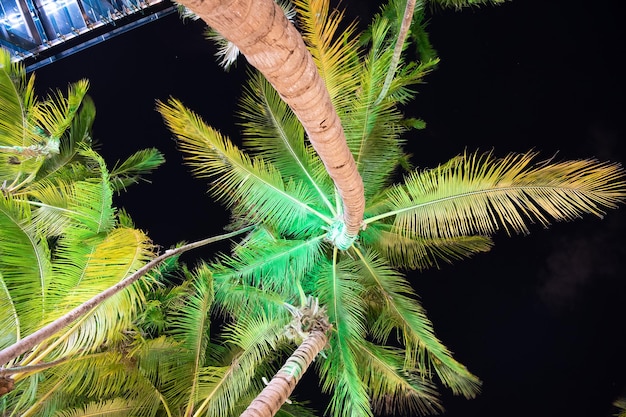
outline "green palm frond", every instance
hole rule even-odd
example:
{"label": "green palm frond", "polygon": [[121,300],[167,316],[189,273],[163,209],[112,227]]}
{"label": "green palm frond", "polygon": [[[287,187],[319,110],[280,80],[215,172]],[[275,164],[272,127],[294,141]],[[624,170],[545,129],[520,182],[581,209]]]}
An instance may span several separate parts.
{"label": "green palm frond", "polygon": [[[104,240],[93,248],[82,268],[74,269],[66,267],[58,268],[58,263],[55,263],[55,281],[48,294],[58,300],[58,306],[69,309],[90,298],[136,271],[154,257],[150,240],[139,230],[124,228],[118,228],[109,233]],[[58,345],[55,356],[68,356],[84,351],[92,351],[106,342],[110,343],[124,339],[124,330],[132,327],[132,322],[144,300],[143,290],[148,286],[145,278],[142,282],[138,282],[104,302],[55,339],[54,345]],[[61,308],[48,313],[48,320],[55,319],[64,312]]]}
{"label": "green palm frond", "polygon": [[402,148],[404,141],[400,135],[408,129],[404,119],[397,106],[409,100],[416,93],[408,87],[420,82],[423,77],[436,66],[436,61],[401,66],[393,80],[384,100],[378,100],[379,95],[390,65],[393,52],[392,38],[392,26],[389,20],[379,15],[372,25],[370,49],[357,73],[352,76],[359,82],[357,92],[340,112],[345,129],[348,144],[353,153],[365,185],[366,201],[390,183],[390,177],[404,156]]}
{"label": "green palm frond", "polygon": [[222,255],[219,263],[213,266],[220,276],[229,276],[238,283],[257,287],[263,290],[283,295],[285,301],[293,301],[293,297],[297,297],[302,277],[315,266],[322,255],[324,234],[304,240],[284,239],[261,231],[253,234],[245,245],[238,246],[233,252],[232,256]]}
{"label": "green palm frond", "polygon": [[402,362],[404,353],[395,348],[376,345],[370,342],[364,341],[357,352],[361,377],[370,390],[372,399],[372,407],[376,413],[391,414],[400,412],[404,415],[426,415],[439,413],[443,410],[438,397],[436,388],[429,380],[422,377],[418,371],[405,369]]}
{"label": "green palm frond", "polygon": [[3,313],[0,317],[0,344],[0,350],[15,343],[20,338],[20,320],[18,312],[6,282],[3,277],[1,270],[0,273],[0,309]]}
{"label": "green palm frond", "polygon": [[249,314],[240,317],[236,322],[227,326],[224,333],[224,341],[237,349],[230,352],[231,358],[227,364],[219,367],[206,367],[200,374],[198,397],[201,401],[196,408],[195,415],[227,416],[229,412],[237,406],[239,398],[252,392],[259,392],[261,388],[260,374],[269,377],[273,372],[268,366],[267,359],[273,357],[273,352],[279,350],[279,344],[283,338],[283,329],[288,320],[286,316],[278,317],[262,314]]}
{"label": "green palm frond", "polygon": [[251,151],[257,153],[259,157],[272,163],[281,173],[284,178],[296,179],[307,183],[314,189],[320,200],[335,217],[334,207],[327,198],[334,193],[334,186],[327,174],[321,161],[311,146],[306,146],[304,140],[304,129],[293,113],[271,85],[260,73],[256,72],[251,75],[248,86],[240,103],[241,108],[239,114],[242,120],[244,145]]}
{"label": "green palm frond", "polygon": [[373,253],[356,251],[360,261],[358,265],[361,280],[366,287],[367,295],[363,298],[371,300],[370,307],[376,312],[372,314],[375,319],[369,329],[374,340],[384,342],[398,329],[401,333],[406,354],[405,366],[410,369],[416,369],[426,378],[432,378],[431,372],[434,371],[445,385],[451,388],[455,394],[461,394],[471,399],[479,392],[480,381],[462,365],[452,358],[451,352],[442,344],[434,334],[432,325],[409,283],[400,273],[390,267]]}
{"label": "green palm frond", "polygon": [[137,183],[141,180],[145,180],[143,177],[151,172],[165,162],[164,155],[154,148],[139,150],[133,154],[120,164],[116,164],[111,171],[110,176],[111,181],[114,191],[118,192],[133,184]]}
{"label": "green palm frond", "polygon": [[441,261],[449,263],[469,257],[475,254],[489,251],[493,243],[489,237],[483,236],[462,236],[435,238],[424,238],[420,236],[411,236],[398,230],[389,224],[379,223],[374,223],[361,233],[361,240],[365,246],[374,248],[387,259],[391,266],[403,269],[418,269],[422,270],[433,267],[439,267]]}
{"label": "green palm frond", "polygon": [[181,347],[185,349],[191,357],[189,373],[189,397],[187,401],[185,414],[189,415],[196,401],[199,380],[197,376],[207,360],[206,353],[209,345],[210,335],[210,315],[214,294],[211,272],[206,265],[202,265],[194,270],[192,284],[190,288],[192,290],[186,300],[184,308],[173,312],[170,324],[170,332],[175,339],[182,342]]}
{"label": "green palm frond", "polygon": [[551,220],[572,220],[586,213],[602,216],[604,207],[613,208],[626,197],[624,172],[618,164],[602,163],[592,160],[580,160],[530,165],[536,153],[512,154],[498,160],[490,154],[479,155],[475,153],[466,155],[454,165],[410,174],[401,185],[394,186],[388,191],[389,204],[387,213],[366,219],[366,223],[394,216],[394,226],[400,232],[409,236],[440,237],[451,237],[475,234],[490,235],[502,227],[508,232],[528,232],[527,223],[538,222],[546,227]]}
{"label": "green palm frond", "polygon": [[[0,340],[6,341],[19,339],[29,333],[39,325],[48,306],[46,293],[51,277],[50,253],[47,242],[43,235],[32,228],[29,221],[31,214],[30,208],[24,200],[8,197],[0,193],[0,270],[3,282],[2,286],[7,289],[11,301],[6,302],[13,306],[12,312],[18,316],[15,323],[16,327],[1,327],[0,332]],[[16,333],[11,335],[7,332],[12,328]]]}
{"label": "green palm frond", "polygon": [[364,340],[366,333],[364,318],[365,314],[365,307],[362,300],[363,289],[350,261],[337,262],[337,252],[335,248],[332,262],[322,262],[319,269],[313,274],[317,277],[317,285],[320,303],[327,306],[328,317],[333,327],[329,340],[330,348],[327,357],[320,366],[320,374],[322,381],[322,389],[327,392],[333,392],[329,407],[331,414],[337,416],[372,416],[367,388],[359,376],[358,368],[362,365],[357,363],[359,342]]}
{"label": "green palm frond", "polygon": [[214,179],[211,191],[218,199],[225,201],[235,214],[251,221],[267,223],[281,230],[306,230],[312,227],[319,229],[324,223],[328,224],[332,223],[330,218],[315,209],[317,197],[301,182],[284,180],[274,166],[260,159],[252,160],[218,132],[205,124],[197,115],[186,109],[179,101],[171,99],[167,104],[159,103],[158,108],[172,132],[177,136],[181,150],[187,154],[186,158],[196,175]]}

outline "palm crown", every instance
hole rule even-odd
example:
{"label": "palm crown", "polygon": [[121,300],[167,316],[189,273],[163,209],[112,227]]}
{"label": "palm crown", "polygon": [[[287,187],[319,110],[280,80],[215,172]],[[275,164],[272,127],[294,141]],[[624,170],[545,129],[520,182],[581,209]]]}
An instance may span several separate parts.
{"label": "palm crown", "polygon": [[[296,2],[300,29],[344,126],[348,144],[364,182],[366,202],[364,225],[358,240],[345,251],[331,245],[342,207],[327,171],[307,141],[302,126],[266,80],[254,72],[240,103],[245,152],[174,99],[157,105],[196,175],[211,179],[211,193],[232,211],[231,229],[256,224],[255,231],[212,265],[217,308],[232,317],[237,334],[257,334],[259,351],[287,337],[288,331],[275,331],[289,326],[294,305],[304,305],[309,296],[325,307],[332,327],[325,356],[316,362],[324,390],[333,392],[330,407],[333,415],[371,415],[371,409],[389,411],[400,409],[431,411],[439,409],[434,385],[438,380],[457,394],[473,398],[481,384],[437,338],[410,285],[399,270],[429,267],[490,249],[490,236],[501,228],[510,233],[527,233],[527,223],[549,224],[551,220],[572,220],[584,213],[603,214],[602,207],[612,207],[624,199],[624,173],[618,165],[587,160],[534,164],[535,153],[513,154],[498,159],[491,154],[465,153],[431,170],[406,170],[401,181],[394,184],[406,166],[403,133],[420,122],[405,119],[398,107],[413,98],[413,88],[437,61],[401,64],[387,91],[380,92],[391,62],[397,23],[387,17],[401,13],[403,2],[392,1],[374,20],[366,36],[356,37],[356,25],[346,25],[338,36],[342,13],[330,12],[327,0]],[[258,328],[272,328],[275,342],[254,332]],[[419,22],[423,10],[419,9],[415,21]]]}

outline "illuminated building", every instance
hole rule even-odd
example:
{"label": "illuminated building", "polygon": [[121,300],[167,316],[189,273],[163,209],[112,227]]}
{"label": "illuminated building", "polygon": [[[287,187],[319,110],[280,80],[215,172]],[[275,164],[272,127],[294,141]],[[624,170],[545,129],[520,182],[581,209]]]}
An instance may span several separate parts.
{"label": "illuminated building", "polygon": [[23,61],[29,71],[85,48],[103,41],[111,37],[175,11],[175,7],[167,0],[0,0],[0,46],[10,51],[15,61]]}

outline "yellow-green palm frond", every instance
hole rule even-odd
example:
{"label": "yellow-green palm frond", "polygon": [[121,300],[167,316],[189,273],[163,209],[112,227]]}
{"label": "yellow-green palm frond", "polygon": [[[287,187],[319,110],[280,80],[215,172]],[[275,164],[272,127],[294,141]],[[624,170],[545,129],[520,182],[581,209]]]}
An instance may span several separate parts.
{"label": "yellow-green palm frond", "polygon": [[440,413],[443,409],[440,403],[436,387],[429,380],[424,378],[418,371],[404,368],[403,359],[405,355],[401,349],[385,346],[379,346],[364,340],[357,352],[359,356],[359,368],[361,376],[368,388],[372,399],[372,407],[376,413],[382,413],[388,415],[400,413],[404,415],[424,415]]}
{"label": "yellow-green palm frond", "polygon": [[41,129],[46,136],[58,140],[71,125],[72,121],[77,113],[89,87],[88,81],[84,79],[70,85],[65,96],[59,91],[50,94],[49,97],[34,108],[33,116],[37,122],[37,126]]}
{"label": "yellow-green palm frond", "polygon": [[46,292],[52,273],[48,243],[43,235],[31,227],[30,220],[32,215],[29,205],[22,199],[13,198],[0,193],[0,272],[2,281],[4,305],[11,310],[1,310],[7,313],[6,318],[1,321],[8,325],[0,327],[0,340],[8,345],[0,345],[3,348],[20,339],[34,330],[40,323],[48,306]]}
{"label": "yellow-green palm frond", "polygon": [[119,397],[111,400],[92,402],[86,404],[80,407],[74,408],[67,410],[61,410],[54,414],[54,417],[128,417],[132,412],[136,411],[135,401],[134,401]]}
{"label": "yellow-green palm frond", "polygon": [[359,342],[365,339],[366,334],[365,321],[365,307],[362,301],[363,289],[354,269],[354,263],[347,259],[337,261],[337,251],[335,248],[333,260],[320,263],[319,268],[312,275],[317,277],[317,287],[320,304],[326,306],[330,323],[333,327],[329,339],[330,348],[319,369],[322,382],[322,390],[333,393],[329,406],[330,414],[337,416],[372,416],[367,388],[359,375],[358,369],[361,365],[357,362],[358,356]]}
{"label": "yellow-green palm frond", "polygon": [[201,177],[210,177],[213,181],[211,191],[217,198],[225,202],[233,211],[235,215],[247,219],[252,222],[264,222],[280,230],[298,231],[333,223],[328,216],[314,209],[319,203],[318,197],[302,182],[283,179],[279,171],[271,164],[260,159],[251,159],[215,130],[208,126],[196,115],[187,109],[179,101],[171,99],[167,104],[159,103],[158,108],[170,129],[177,136],[179,145],[195,174]]}
{"label": "yellow-green palm frond", "polygon": [[467,258],[475,254],[489,251],[494,243],[488,236],[473,236],[435,237],[426,238],[401,232],[390,224],[374,223],[368,227],[361,234],[360,238],[364,245],[373,248],[386,258],[392,267],[404,269],[425,269],[440,266],[440,262],[450,263]]}
{"label": "yellow-green palm frond", "polygon": [[509,233],[516,232],[528,233],[528,223],[537,222],[547,227],[551,219],[559,221],[577,219],[587,212],[602,217],[605,207],[614,208],[626,198],[624,187],[626,183],[623,169],[618,164],[602,163],[592,160],[579,160],[531,165],[535,152],[521,154],[511,154],[501,159],[496,159],[490,154],[465,154],[463,158],[450,165],[422,172],[415,172],[409,175],[402,184],[391,187],[388,192],[389,200],[388,212],[365,220],[366,224],[383,218],[395,216],[394,227],[400,232],[411,236],[438,237],[450,237],[476,234],[490,235],[502,227]]}
{"label": "yellow-green palm frond", "polygon": [[186,350],[189,358],[188,378],[187,376],[189,395],[185,406],[187,416],[191,411],[196,401],[199,381],[197,377],[201,368],[205,366],[207,361],[207,351],[210,341],[210,329],[211,321],[210,314],[214,296],[214,292],[211,272],[206,265],[202,264],[193,271],[189,296],[185,298],[185,304],[183,308],[172,311],[169,323],[170,327],[169,333],[177,340],[181,341],[181,347]]}
{"label": "yellow-green palm frond", "polygon": [[[104,351],[92,354],[80,356],[52,368],[45,372],[45,379],[39,384],[37,397],[28,404],[28,410],[19,415],[55,415],[59,414],[76,412],[81,413],[88,407],[96,415],[108,416],[107,412],[116,410],[137,417],[153,417],[160,406],[159,393],[136,365],[133,359],[118,351]],[[95,405],[124,400],[124,406],[119,408],[97,407]]]}
{"label": "yellow-green palm frond", "polygon": [[[38,170],[34,185],[41,181],[56,178],[60,176],[67,179],[67,168],[70,167],[70,171],[76,170],[75,164],[85,167],[83,171],[87,171],[89,164],[88,158],[80,154],[81,149],[89,148],[92,143],[91,131],[95,118],[96,111],[94,102],[89,96],[85,95],[82,100],[78,111],[74,116],[69,127],[60,138],[59,153],[51,155],[44,161],[40,169]],[[83,179],[79,177],[78,180]]]}
{"label": "yellow-green palm frond", "polygon": [[425,378],[432,379],[432,372],[438,375],[444,385],[450,387],[455,394],[460,394],[472,399],[479,391],[480,381],[461,364],[452,358],[451,352],[442,344],[434,334],[433,327],[410,285],[401,274],[389,266],[373,252],[362,252],[357,250],[356,253],[360,261],[358,271],[366,291],[364,299],[370,300],[371,314],[375,319],[369,328],[370,334],[375,341],[386,342],[395,331],[400,331],[406,353],[405,366],[409,369],[417,369]]}
{"label": "yellow-green palm frond", "polygon": [[324,81],[335,108],[345,108],[354,92],[358,87],[355,80],[358,69],[358,39],[355,35],[357,26],[355,22],[342,26],[343,12],[336,10],[329,12],[330,0],[316,0],[310,1],[296,0],[295,4],[297,9],[299,28],[321,76]]}
{"label": "yellow-green palm frond", "polygon": [[253,72],[250,77],[250,81],[241,101],[239,114],[242,120],[244,145],[261,158],[270,162],[280,171],[283,178],[293,178],[309,184],[319,196],[319,200],[330,210],[335,210],[328,198],[334,191],[334,186],[321,161],[310,145],[305,144],[303,127],[292,111],[282,99],[268,81],[259,72]]}
{"label": "yellow-green palm frond", "polygon": [[289,319],[285,316],[279,317],[263,314],[255,314],[251,313],[240,316],[236,322],[230,324],[225,328],[223,340],[235,349],[228,352],[224,359],[230,358],[227,363],[221,366],[206,366],[199,374],[198,402],[196,406],[194,416],[209,415],[218,417],[227,416],[238,404],[238,399],[252,392],[259,392],[261,388],[261,376],[271,377],[273,370],[268,367],[268,359],[273,357],[275,352],[280,350],[280,344],[284,338],[283,334],[284,328]]}
{"label": "yellow-green palm frond", "polygon": [[[36,103],[33,76],[27,77],[25,69],[22,63],[13,63],[9,52],[3,48],[0,49],[0,146],[28,146],[32,144],[31,130],[27,123],[29,116]],[[2,164],[6,163],[4,153],[0,152]]]}
{"label": "yellow-green palm frond", "polygon": [[366,201],[390,183],[390,177],[404,156],[402,149],[404,141],[400,135],[407,130],[407,124],[397,106],[412,97],[414,93],[409,87],[419,82],[433,67],[433,62],[424,63],[417,65],[412,64],[401,67],[396,73],[384,100],[378,99],[392,60],[393,50],[390,40],[391,24],[387,19],[380,17],[372,24],[372,40],[370,50],[361,65],[358,75],[359,88],[345,108],[339,109],[344,124],[348,144],[354,156],[365,186]]}
{"label": "yellow-green palm frond", "polygon": [[[125,278],[139,269],[154,257],[153,246],[145,234],[138,230],[126,228],[116,228],[96,245],[87,247],[88,256],[83,260],[78,248],[59,245],[59,258],[53,265],[55,274],[47,294],[49,298],[55,300],[57,308],[47,312],[47,320],[54,320],[65,312]],[[148,286],[144,278],[143,282],[138,282],[112,297],[83,317],[64,332],[55,337],[45,352],[55,357],[64,357],[97,349],[104,344],[122,340],[126,329],[130,328],[144,300],[144,291]]]}

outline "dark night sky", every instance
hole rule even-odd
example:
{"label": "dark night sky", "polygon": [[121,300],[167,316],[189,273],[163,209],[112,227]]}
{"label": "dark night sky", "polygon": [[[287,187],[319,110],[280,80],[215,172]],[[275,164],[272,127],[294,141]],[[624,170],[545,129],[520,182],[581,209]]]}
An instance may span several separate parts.
{"label": "dark night sky", "polygon": [[[578,222],[556,225],[547,231],[535,226],[530,236],[497,236],[494,251],[440,270],[410,274],[439,336],[468,368],[484,380],[483,394],[471,402],[442,391],[448,417],[581,416],[609,417],[612,402],[626,386],[624,302],[626,298],[626,282],[621,276],[626,266],[626,208],[622,206],[602,220],[586,217]],[[494,150],[496,154],[537,149],[547,158],[558,152],[557,159],[593,157],[603,160],[626,162],[624,116],[626,105],[623,56],[626,27],[618,10],[619,1],[519,0],[500,6],[456,12],[434,12],[430,24],[431,39],[442,60],[441,67],[426,80],[416,101],[406,109],[408,115],[425,119],[428,128],[411,137],[410,147],[416,166],[430,167],[468,149]],[[109,163],[143,147],[156,146],[166,154],[169,163],[152,176],[153,183],[133,187],[119,201],[158,244],[168,246],[180,240],[194,240],[218,233],[228,216],[205,194],[206,184],[190,177],[154,107],[155,100],[176,96],[220,130],[236,136],[232,111],[239,96],[244,64],[229,73],[220,72],[212,57],[215,48],[203,39],[201,22],[181,23],[172,15],[37,70],[38,85],[41,93],[84,77],[91,81],[90,93],[99,109],[94,132]],[[377,2],[352,2],[348,15],[361,15],[364,22]]]}

